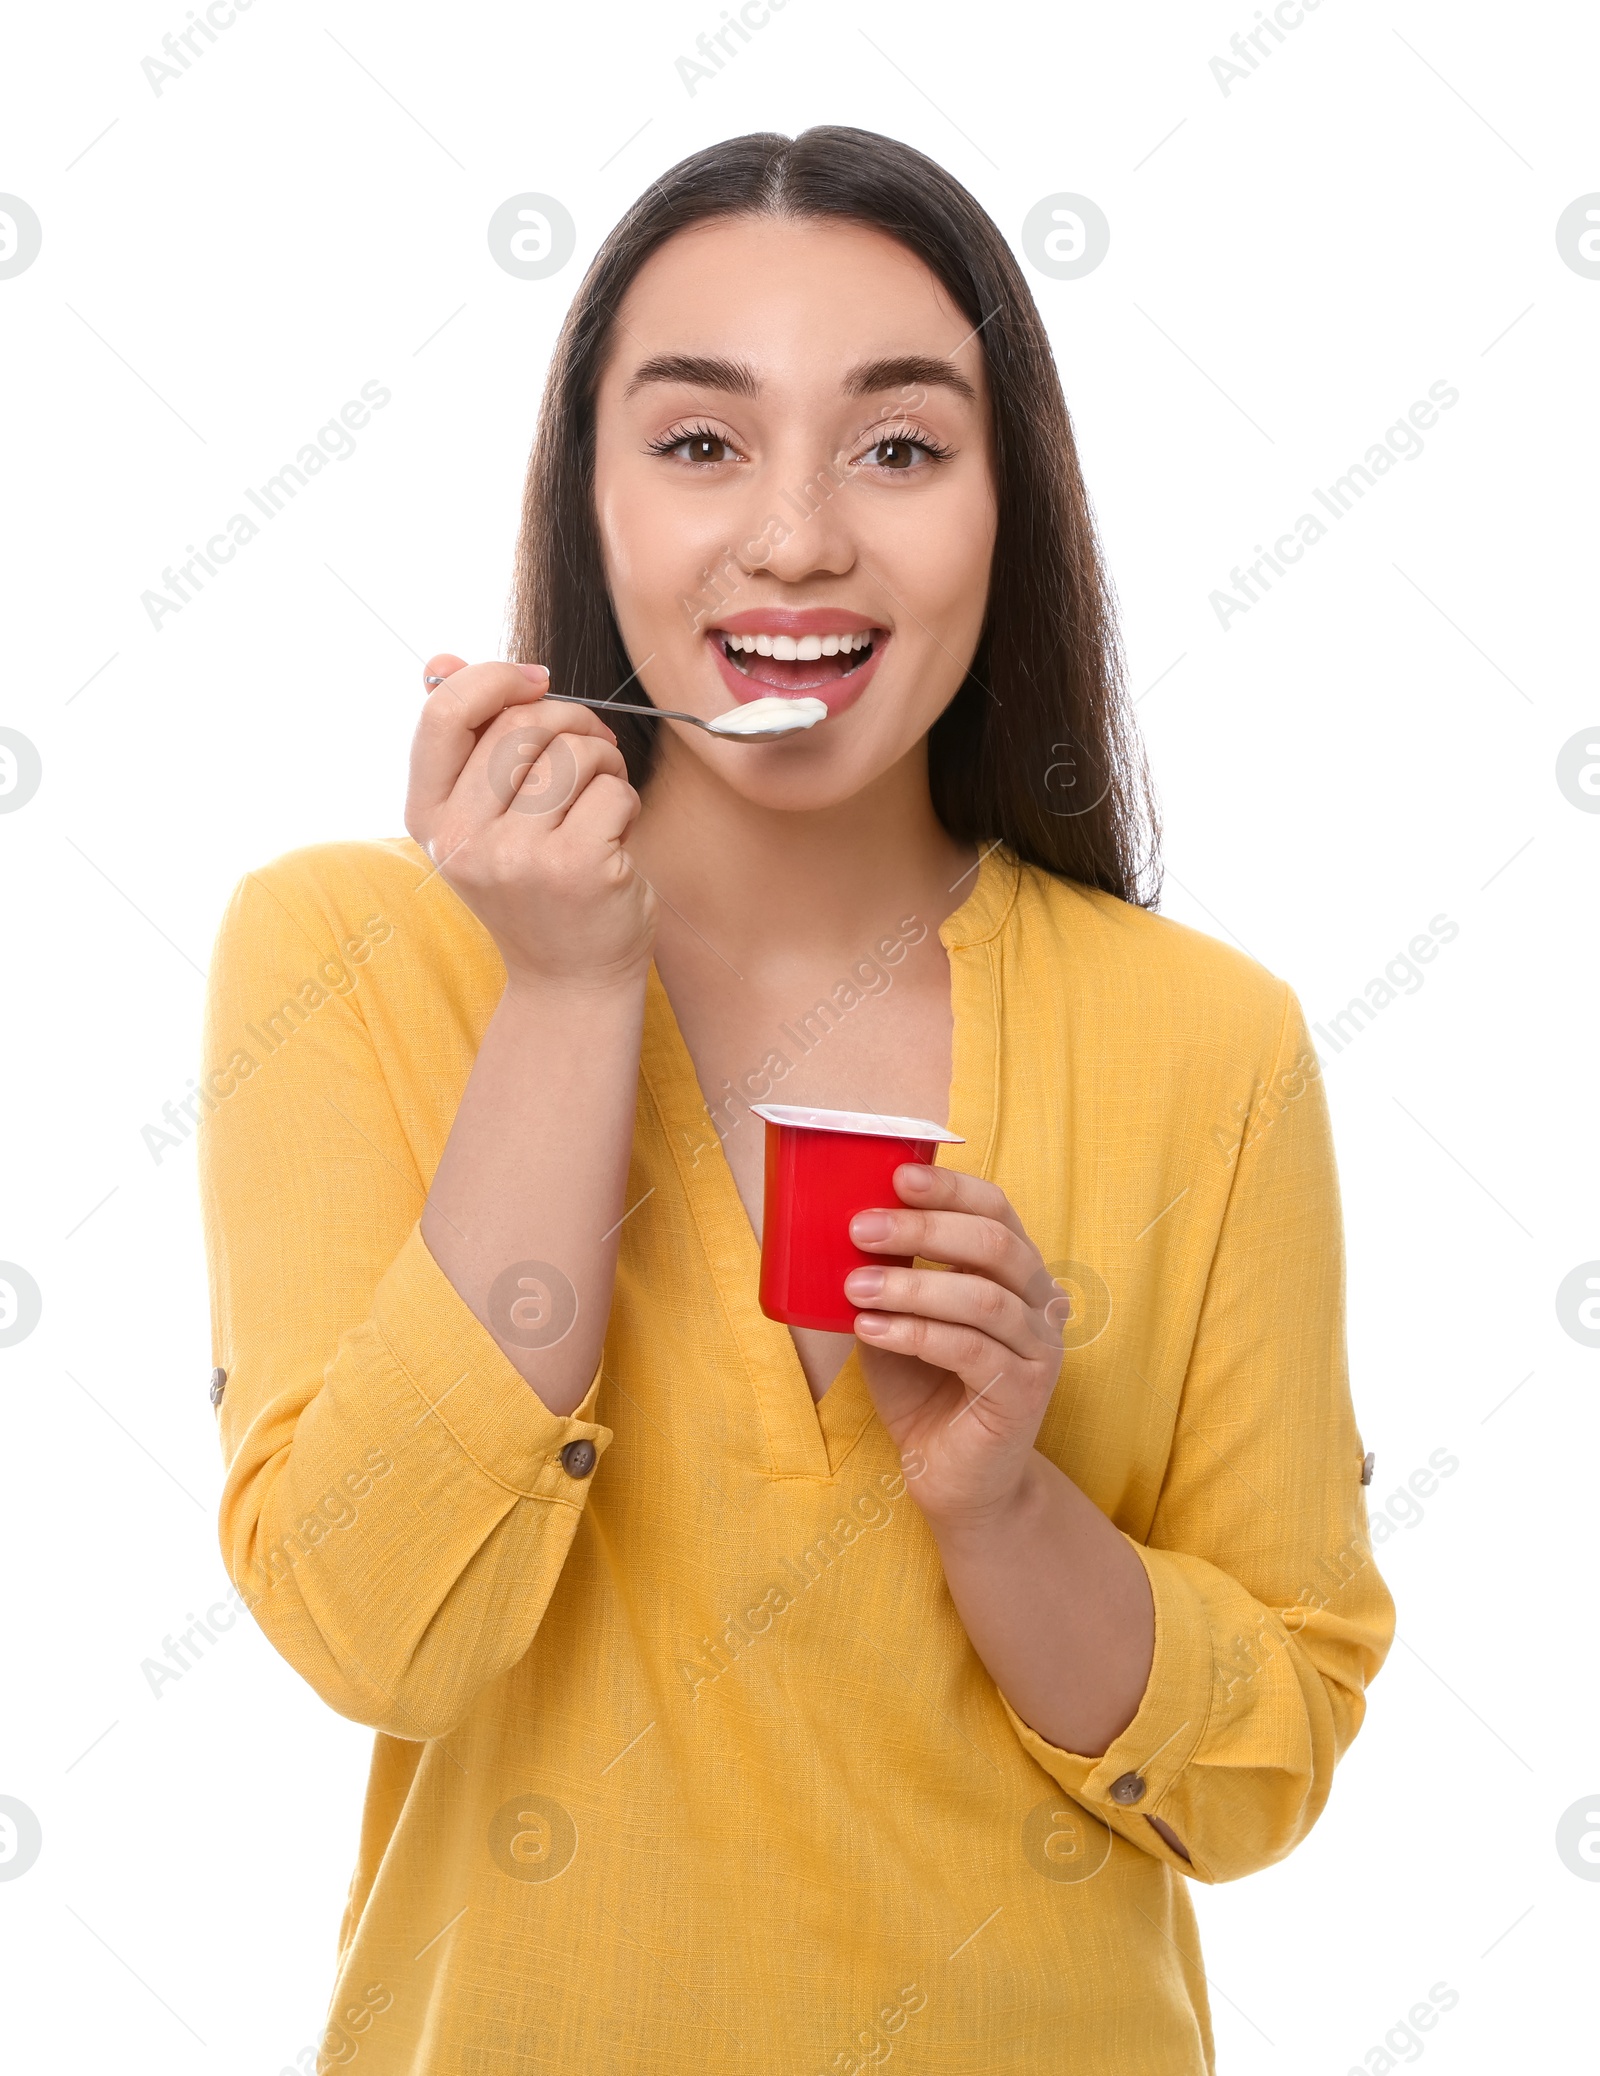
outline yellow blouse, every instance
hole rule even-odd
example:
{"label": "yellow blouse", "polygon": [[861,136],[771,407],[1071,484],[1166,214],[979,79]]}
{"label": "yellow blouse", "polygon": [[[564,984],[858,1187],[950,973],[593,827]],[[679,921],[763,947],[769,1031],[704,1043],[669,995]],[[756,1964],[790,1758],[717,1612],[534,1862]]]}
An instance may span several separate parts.
{"label": "yellow blouse", "polygon": [[758,1250],[664,991],[651,971],[621,1259],[600,1371],[572,1418],[549,1414],[433,1262],[416,1223],[504,973],[490,937],[406,840],[305,849],[242,881],[222,925],[208,1007],[202,1167],[226,1476],[219,1531],[227,1569],[271,1642],[334,1709],[378,1731],[321,2067],[464,2076],[537,2069],[650,2076],[857,2076],[898,2051],[909,2076],[991,2069],[1170,2076],[1212,2068],[1211,2030],[1187,1879],[1229,1880],[1287,1854],[1318,1816],[1392,1634],[1392,1604],[1373,1564],[1344,1356],[1342,1238],[1326,1101],[1297,1000],[1283,982],[1209,937],[991,852],[942,934],[953,976],[952,1166],[997,1179],[1075,1301],[1059,1380],[1037,1443],[1133,1541],[1156,1603],[1155,1665],[1136,1719],[1101,1759],[1057,1749],[1016,1716],[976,1658],[855,1358],[814,1404],[787,1332],[757,1309]]}

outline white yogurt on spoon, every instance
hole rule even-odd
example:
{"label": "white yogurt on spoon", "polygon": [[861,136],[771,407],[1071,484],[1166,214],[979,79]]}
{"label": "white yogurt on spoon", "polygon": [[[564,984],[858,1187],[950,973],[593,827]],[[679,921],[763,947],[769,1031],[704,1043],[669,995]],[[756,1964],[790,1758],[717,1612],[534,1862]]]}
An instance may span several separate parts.
{"label": "white yogurt on spoon", "polygon": [[828,709],[824,701],[814,697],[766,696],[744,703],[707,723],[711,732],[733,736],[779,732],[788,733],[809,729],[827,717]]}

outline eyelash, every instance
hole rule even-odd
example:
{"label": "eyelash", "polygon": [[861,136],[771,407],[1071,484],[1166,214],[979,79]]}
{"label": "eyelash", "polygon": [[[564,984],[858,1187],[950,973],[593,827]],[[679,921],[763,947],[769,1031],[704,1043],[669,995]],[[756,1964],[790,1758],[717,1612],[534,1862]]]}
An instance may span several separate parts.
{"label": "eyelash", "polygon": [[952,450],[918,428],[908,425],[901,425],[878,433],[871,444],[873,448],[884,444],[899,443],[919,447],[928,455],[930,462],[936,463],[950,458]]}
{"label": "eyelash", "polygon": [[703,439],[730,446],[734,444],[709,426],[701,423],[673,427],[648,445],[646,451],[654,455],[666,456],[678,447],[692,440]]}
{"label": "eyelash", "polygon": [[[896,442],[917,447],[926,453],[931,464],[950,459],[952,450],[918,428],[901,425],[878,432],[866,451]],[[688,442],[703,439],[732,447],[734,443],[706,423],[697,423],[672,427],[646,447],[649,454],[665,457]],[[713,464],[690,462],[686,466],[697,467],[717,466]]]}

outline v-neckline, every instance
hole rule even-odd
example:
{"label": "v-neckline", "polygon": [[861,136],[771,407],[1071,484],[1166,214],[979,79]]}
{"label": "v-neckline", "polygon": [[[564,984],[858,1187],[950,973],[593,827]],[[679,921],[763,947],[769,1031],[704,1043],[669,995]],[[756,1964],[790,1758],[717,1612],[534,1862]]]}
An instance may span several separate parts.
{"label": "v-neckline", "polygon": [[[820,1399],[814,1399],[788,1327],[765,1316],[758,1303],[760,1246],[699,1085],[694,1062],[654,962],[648,972],[640,1076],[658,1114],[699,1235],[709,1275],[761,1417],[753,1467],[776,1479],[835,1480],[876,1413],[855,1347]],[[999,1109],[1000,1002],[997,942],[1015,899],[1021,870],[1011,852],[992,845],[979,859],[971,892],[939,928],[951,970],[952,1042],[949,1126],[965,1143],[939,1147],[939,1163],[976,1176],[988,1172]]]}

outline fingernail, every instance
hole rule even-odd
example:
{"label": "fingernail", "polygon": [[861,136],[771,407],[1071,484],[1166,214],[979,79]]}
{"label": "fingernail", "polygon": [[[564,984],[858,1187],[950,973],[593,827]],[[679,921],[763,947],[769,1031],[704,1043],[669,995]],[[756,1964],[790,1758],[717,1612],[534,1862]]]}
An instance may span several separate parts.
{"label": "fingernail", "polygon": [[881,1295],[885,1281],[885,1271],[875,1268],[861,1268],[851,1271],[845,1280],[845,1293],[853,1302],[864,1302]]}
{"label": "fingernail", "polygon": [[516,667],[532,680],[548,679],[549,675],[548,669],[543,665],[518,663]]}
{"label": "fingernail", "polygon": [[897,1181],[902,1188],[907,1186],[917,1189],[925,1189],[931,1187],[934,1179],[934,1170],[927,1163],[906,1163],[897,1173]]}
{"label": "fingernail", "polygon": [[891,1229],[891,1220],[889,1214],[880,1210],[869,1210],[858,1214],[852,1219],[850,1228],[851,1236],[858,1244],[869,1244],[887,1239]]}
{"label": "fingernail", "polygon": [[856,1334],[871,1337],[880,1337],[887,1333],[891,1323],[889,1319],[883,1315],[865,1313],[856,1315],[855,1324]]}

